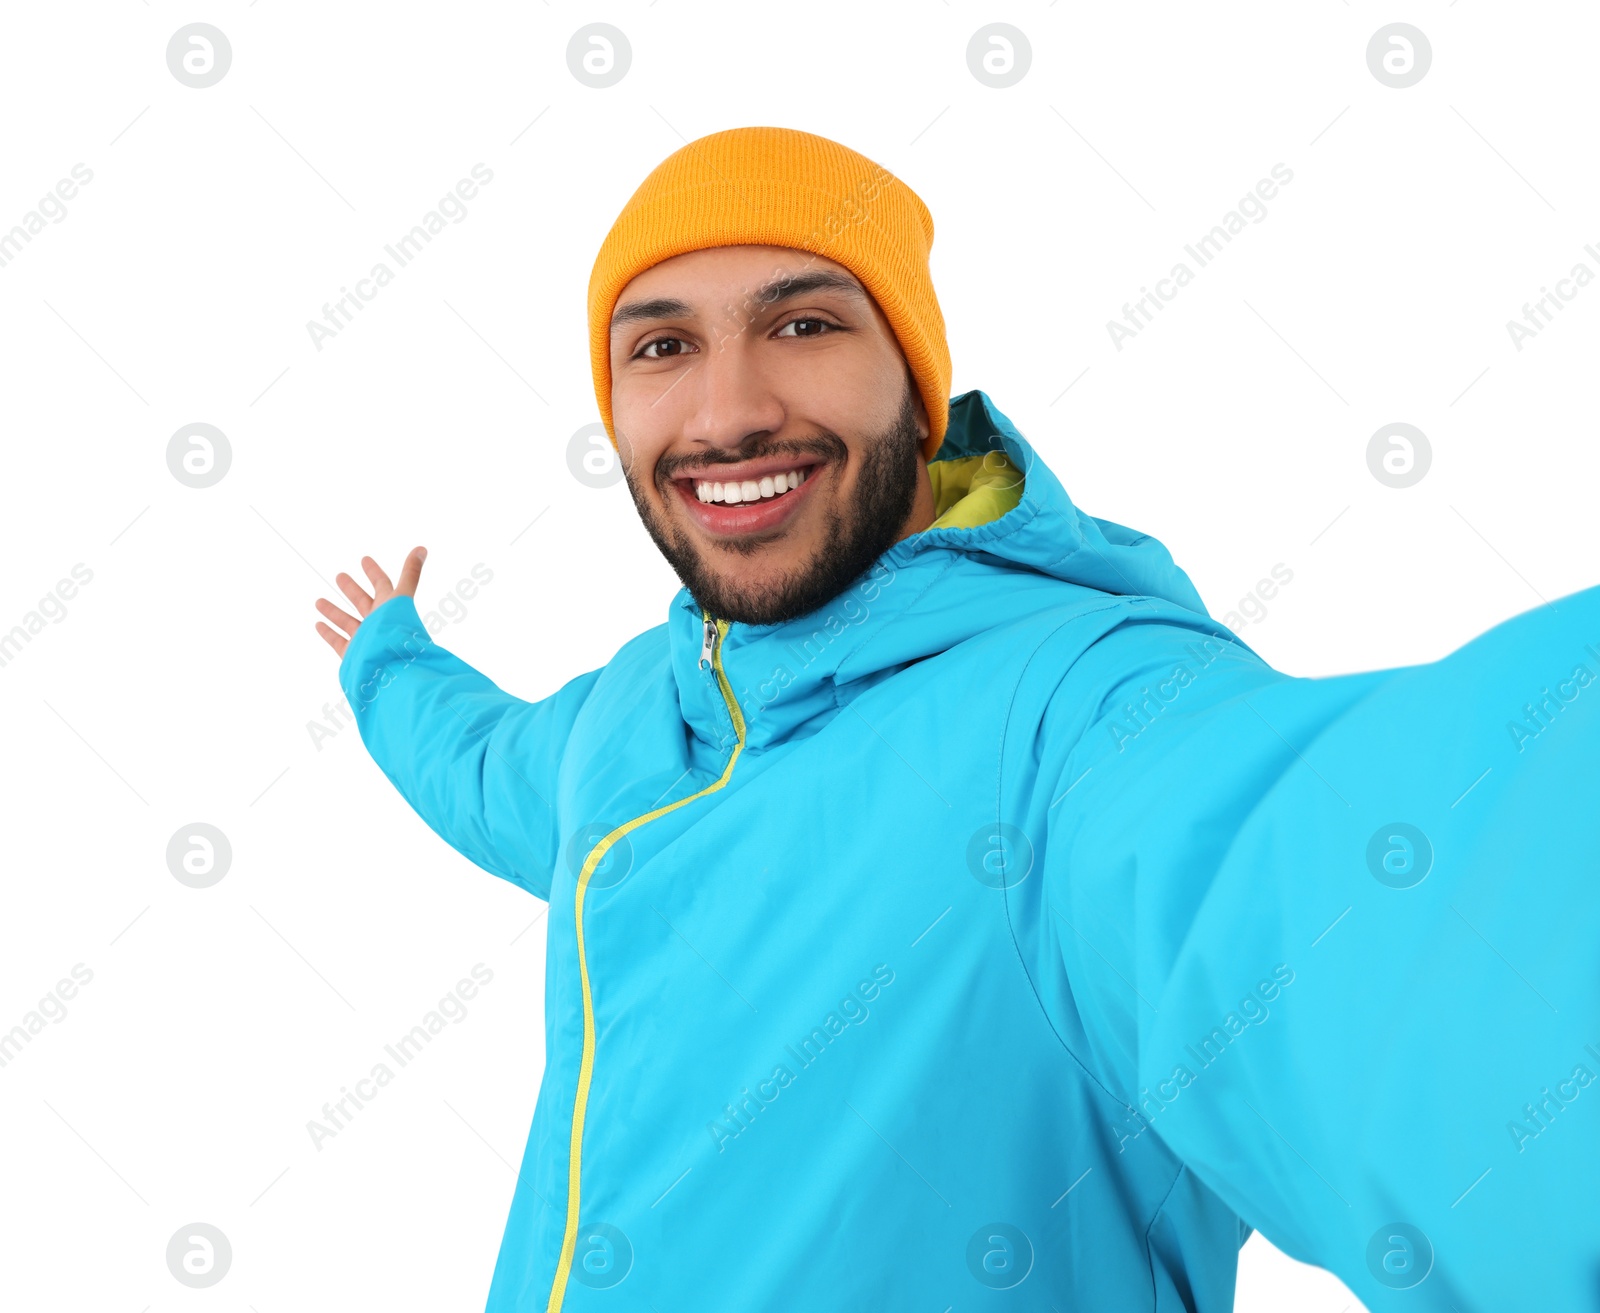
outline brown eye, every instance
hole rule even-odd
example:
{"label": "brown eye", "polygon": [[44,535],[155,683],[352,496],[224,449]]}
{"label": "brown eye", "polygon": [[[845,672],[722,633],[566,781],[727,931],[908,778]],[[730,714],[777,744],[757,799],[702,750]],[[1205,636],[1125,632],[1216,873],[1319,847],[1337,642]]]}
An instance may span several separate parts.
{"label": "brown eye", "polygon": [[655,339],[641,347],[635,358],[657,359],[668,358],[681,354],[681,351],[671,351],[661,355],[653,355],[649,354],[654,347],[664,347],[672,344],[683,345],[683,340],[669,337]]}
{"label": "brown eye", "polygon": [[[817,325],[828,330],[835,330],[836,326],[818,317],[803,317],[791,321],[778,330],[778,335],[783,335],[790,328],[803,324]],[[816,332],[790,334],[795,337],[817,337],[825,334]]]}

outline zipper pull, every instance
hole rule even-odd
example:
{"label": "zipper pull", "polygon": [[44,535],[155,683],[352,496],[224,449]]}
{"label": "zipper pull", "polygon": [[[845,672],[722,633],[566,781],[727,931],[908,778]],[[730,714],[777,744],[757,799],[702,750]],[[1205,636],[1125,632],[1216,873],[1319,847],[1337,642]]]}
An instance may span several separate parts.
{"label": "zipper pull", "polygon": [[704,640],[699,663],[702,669],[710,666],[717,633],[717,629],[715,621],[708,617],[704,621]]}

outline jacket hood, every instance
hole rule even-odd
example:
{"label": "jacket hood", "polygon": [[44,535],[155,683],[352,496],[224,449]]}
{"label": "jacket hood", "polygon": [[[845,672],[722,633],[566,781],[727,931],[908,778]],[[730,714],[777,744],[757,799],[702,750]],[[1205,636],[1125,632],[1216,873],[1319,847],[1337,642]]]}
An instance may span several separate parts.
{"label": "jacket hood", "polygon": [[[975,389],[951,399],[949,427],[933,463],[1002,451],[1024,478],[1019,500],[1000,516],[968,527],[937,525],[892,545],[853,586],[807,615],[775,624],[728,623],[721,641],[720,660],[746,720],[746,751],[819,731],[838,710],[878,681],[1034,609],[1062,600],[1061,583],[1101,593],[1162,599],[1204,616],[1208,614],[1193,584],[1156,538],[1080,511],[1036,451],[984,392]],[[703,610],[684,587],[671,602],[667,626],[671,660],[684,720],[701,740],[723,748],[736,736],[710,664],[701,666],[706,631]]]}

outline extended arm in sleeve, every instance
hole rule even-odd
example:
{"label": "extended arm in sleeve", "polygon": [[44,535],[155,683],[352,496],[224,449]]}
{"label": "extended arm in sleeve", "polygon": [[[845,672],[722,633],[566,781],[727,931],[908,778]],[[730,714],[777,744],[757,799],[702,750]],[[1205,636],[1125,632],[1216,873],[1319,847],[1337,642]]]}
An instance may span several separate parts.
{"label": "extended arm in sleeve", "polygon": [[374,608],[359,626],[342,659],[339,676],[369,753],[413,809],[449,844],[482,868],[547,899],[559,844],[555,813],[558,766],[576,717],[600,671],[578,676],[546,699],[531,703],[501,690],[490,679],[431,640],[411,599],[399,594]]}
{"label": "extended arm in sleeve", "polygon": [[1179,625],[1119,624],[1065,673],[1050,712],[1061,770],[1036,914],[1039,965],[1074,1015],[1062,1034],[1131,1114],[1117,1133],[1124,1153],[1157,1135],[1250,1225],[1292,1256],[1333,1271],[1374,1310],[1600,1309],[1600,693],[1600,588],[1515,616],[1435,663],[1317,680],[1284,676],[1244,653],[1204,662],[1195,656],[1200,635]]}

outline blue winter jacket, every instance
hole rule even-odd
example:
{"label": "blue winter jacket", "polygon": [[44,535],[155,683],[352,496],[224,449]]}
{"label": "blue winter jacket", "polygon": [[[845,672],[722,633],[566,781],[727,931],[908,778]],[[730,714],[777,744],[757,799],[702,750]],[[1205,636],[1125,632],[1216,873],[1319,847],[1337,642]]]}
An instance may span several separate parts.
{"label": "blue winter jacket", "polygon": [[954,398],[941,459],[1024,471],[1020,501],[984,523],[940,524],[894,544],[854,586],[805,618],[764,627],[710,618],[680,589],[665,620],[541,701],[520,700],[430,640],[410,599],[396,596],[363,620],[339,672],[370,754],[417,812],[450,846],[549,903],[545,1073],[487,1304],[489,1313],[542,1310],[1199,1311],[1231,1308],[1238,1249],[1253,1227],[1292,1256],[1335,1272],[1373,1311],[1600,1309],[1600,686],[1600,587],[1527,611],[1429,665],[1305,679],[1275,671],[1219,623],[1157,540],[1082,513],[1010,421],[976,390]]}

